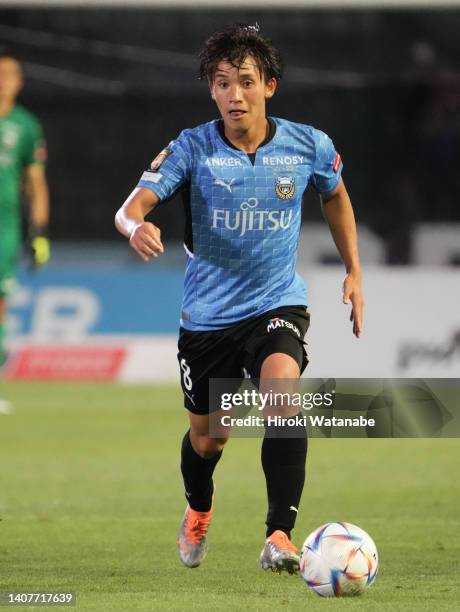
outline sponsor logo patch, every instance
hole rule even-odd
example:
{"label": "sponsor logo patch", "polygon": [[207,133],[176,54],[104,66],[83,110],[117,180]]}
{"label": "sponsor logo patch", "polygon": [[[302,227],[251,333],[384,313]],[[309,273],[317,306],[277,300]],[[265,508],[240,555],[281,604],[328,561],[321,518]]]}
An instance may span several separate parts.
{"label": "sponsor logo patch", "polygon": [[293,177],[285,177],[281,176],[276,179],[275,188],[276,195],[282,200],[286,200],[290,199],[294,196],[295,190],[295,183]]}
{"label": "sponsor logo patch", "polygon": [[300,332],[297,326],[290,322],[280,318],[276,317],[277,318],[270,319],[267,328],[268,333],[277,329],[283,328],[288,329],[292,331],[300,338],[301,338]]}
{"label": "sponsor logo patch", "polygon": [[256,197],[251,197],[240,204],[240,210],[236,209],[224,209],[212,208],[212,228],[223,228],[237,232],[240,238],[249,231],[272,231],[285,230],[289,228],[293,219],[294,207],[286,207],[282,210],[258,209],[259,201]]}
{"label": "sponsor logo patch", "polygon": [[158,170],[161,166],[167,157],[171,154],[171,150],[167,148],[164,148],[155,158],[151,163],[150,166],[151,170]]}
{"label": "sponsor logo patch", "polygon": [[341,157],[339,153],[336,153],[335,159],[333,165],[333,169],[334,173],[337,173],[339,169],[341,162]]}
{"label": "sponsor logo patch", "polygon": [[223,158],[215,157],[206,157],[204,161],[205,165],[212,167],[229,167],[242,166],[241,160],[236,157],[227,157]]}
{"label": "sponsor logo patch", "polygon": [[142,175],[140,180],[142,181],[154,183],[158,183],[162,177],[161,173],[149,171],[147,169]]}
{"label": "sponsor logo patch", "polygon": [[42,145],[41,145],[35,149],[34,154],[34,160],[41,163],[45,162],[47,159],[47,151],[46,146]]}
{"label": "sponsor logo patch", "polygon": [[293,155],[291,156],[263,156],[262,161],[263,165],[277,166],[294,165],[298,165],[303,164],[304,156]]}

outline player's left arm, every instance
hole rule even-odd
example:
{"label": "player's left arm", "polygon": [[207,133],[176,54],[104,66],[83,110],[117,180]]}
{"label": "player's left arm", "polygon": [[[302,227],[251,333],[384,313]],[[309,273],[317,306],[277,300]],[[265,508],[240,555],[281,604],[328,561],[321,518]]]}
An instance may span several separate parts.
{"label": "player's left arm", "polygon": [[353,323],[353,332],[358,339],[362,331],[363,319],[363,308],[364,304],[361,280],[361,268],[358,249],[356,223],[351,202],[343,181],[341,179],[338,185],[331,193],[321,195],[323,213],[328,223],[332,236],[346,268],[347,275],[343,285],[343,303],[348,304],[351,300],[352,308],[350,319]]}
{"label": "player's left arm", "polygon": [[40,163],[32,163],[26,167],[24,172],[25,190],[28,202],[29,212],[29,237],[35,265],[42,265],[48,261],[50,253],[49,241],[47,234],[49,219],[49,191],[45,171],[45,166]]}

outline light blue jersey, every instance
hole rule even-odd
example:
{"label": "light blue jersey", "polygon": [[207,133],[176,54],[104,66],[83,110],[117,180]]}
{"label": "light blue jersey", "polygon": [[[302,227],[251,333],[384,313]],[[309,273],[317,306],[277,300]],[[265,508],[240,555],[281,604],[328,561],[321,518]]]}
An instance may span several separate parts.
{"label": "light blue jersey", "polygon": [[256,154],[250,155],[233,147],[224,136],[221,122],[216,120],[182,132],[157,158],[157,170],[144,172],[138,186],[150,189],[164,202],[181,188],[183,192],[186,216],[185,247],[187,256],[181,324],[185,329],[205,331],[227,327],[239,321],[284,305],[308,305],[305,285],[296,271],[297,245],[300,234],[302,195],[310,183],[321,194],[332,192],[340,181],[342,162],[331,140],[326,134],[310,126],[275,118],[269,120],[271,128],[269,137],[257,150]]}

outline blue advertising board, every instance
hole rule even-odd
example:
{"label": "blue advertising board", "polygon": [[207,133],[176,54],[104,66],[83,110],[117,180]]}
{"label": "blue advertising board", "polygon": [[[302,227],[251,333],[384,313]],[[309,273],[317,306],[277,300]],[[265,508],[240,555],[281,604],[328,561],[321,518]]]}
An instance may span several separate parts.
{"label": "blue advertising board", "polygon": [[180,268],[141,266],[111,267],[94,267],[86,264],[61,267],[48,267],[35,273],[24,269],[19,271],[17,279],[18,284],[10,299],[9,310],[9,328],[13,336],[31,336],[49,340],[71,338],[76,339],[91,335],[110,335],[137,334],[142,335],[174,333],[178,331],[182,294],[183,272]]}

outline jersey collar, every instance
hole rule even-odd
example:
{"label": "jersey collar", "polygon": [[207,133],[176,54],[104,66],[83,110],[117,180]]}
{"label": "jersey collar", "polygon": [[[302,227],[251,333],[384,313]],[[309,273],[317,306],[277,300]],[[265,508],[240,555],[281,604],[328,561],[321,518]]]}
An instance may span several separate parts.
{"label": "jersey collar", "polygon": [[[264,140],[257,148],[257,150],[269,143],[275,136],[277,127],[275,121],[271,117],[267,117],[269,125],[269,129],[267,137]],[[217,120],[217,129],[220,136],[227,146],[237,151],[244,152],[232,144],[225,135],[224,128],[224,123],[223,119]]]}

